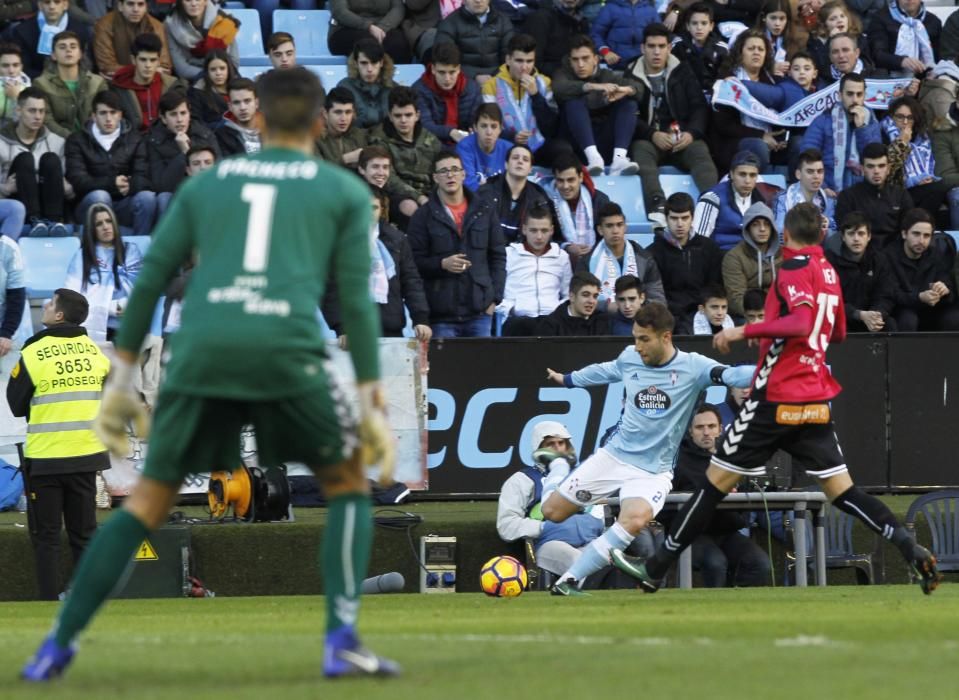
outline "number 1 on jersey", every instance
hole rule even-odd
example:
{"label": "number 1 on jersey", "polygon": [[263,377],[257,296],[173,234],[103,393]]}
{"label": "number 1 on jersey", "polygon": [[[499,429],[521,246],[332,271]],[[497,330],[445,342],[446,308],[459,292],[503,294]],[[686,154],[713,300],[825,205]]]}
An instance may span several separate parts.
{"label": "number 1 on jersey", "polygon": [[273,214],[277,191],[276,186],[270,185],[249,183],[244,185],[241,191],[241,199],[250,205],[243,261],[244,270],[251,273],[260,273],[266,270],[268,260]]}

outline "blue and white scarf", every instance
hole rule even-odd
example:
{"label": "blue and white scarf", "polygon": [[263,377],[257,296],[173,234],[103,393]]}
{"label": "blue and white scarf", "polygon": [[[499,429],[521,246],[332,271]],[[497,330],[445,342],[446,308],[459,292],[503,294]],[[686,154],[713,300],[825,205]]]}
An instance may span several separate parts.
{"label": "blue and white scarf", "polygon": [[[797,182],[789,186],[784,194],[785,202],[785,212],[789,211],[797,205],[802,203],[806,203],[805,195],[803,191],[801,183]],[[827,202],[826,193],[821,189],[814,194],[810,203],[814,204],[823,214],[826,214]],[[782,236],[781,230],[779,235]]]}
{"label": "blue and white scarf", "polygon": [[634,250],[629,241],[625,241],[625,248],[622,265],[620,265],[615,255],[609,248],[604,240],[600,240],[591,254],[589,261],[589,271],[599,279],[601,283],[599,299],[607,300],[615,298],[614,288],[616,280],[620,277],[627,274],[637,276],[638,267]]}
{"label": "blue and white scarf", "polygon": [[378,304],[384,304],[388,303],[389,280],[396,275],[396,266],[392,256],[384,244],[378,237],[379,227],[377,223],[371,227],[371,259],[370,292],[373,301]]}
{"label": "blue and white scarf", "polygon": [[40,28],[40,32],[38,41],[37,52],[42,55],[51,55],[53,48],[53,40],[56,35],[67,29],[68,19],[68,13],[64,12],[58,23],[54,25],[48,24],[42,12],[37,13],[37,20]]}
{"label": "blue and white scarf", "polygon": [[[765,123],[749,116],[746,112],[741,112],[741,121],[745,126],[763,131],[770,131],[770,127],[768,123]],[[735,77],[741,80],[749,80],[751,79],[743,67],[741,66],[736,69],[734,77]]]}
{"label": "blue and white scarf", "polygon": [[890,14],[894,20],[900,23],[895,50],[895,55],[916,58],[928,67],[935,63],[934,55],[929,35],[923,23],[926,13],[925,4],[921,5],[918,17],[913,18],[901,11],[896,0],[889,0],[888,6]]}
{"label": "blue and white scarf", "polygon": [[571,211],[568,203],[551,184],[549,187],[548,192],[558,216],[561,232],[567,242],[592,247],[596,240],[593,224],[594,219],[593,214],[592,195],[585,186],[581,186],[580,195],[575,213]]}
{"label": "blue and white scarf", "polygon": [[[837,189],[845,188],[844,174],[849,172],[857,176],[861,175],[862,169],[855,133],[849,139],[849,117],[841,103],[833,107],[831,111],[832,130],[834,135],[834,182]],[[876,118],[870,110],[866,109],[867,118],[866,125]]]}
{"label": "blue and white scarf", "polygon": [[[918,185],[927,178],[932,178],[935,182],[942,178],[935,176],[935,161],[931,139],[927,134],[922,136],[914,136],[909,145],[908,155],[904,164],[904,182],[907,189]],[[898,138],[900,131],[891,117],[887,116],[882,121],[880,125],[889,140],[893,141]]]}
{"label": "blue and white scarf", "polygon": [[[495,77],[495,99],[503,114],[503,123],[504,131],[511,133],[528,130],[530,134],[527,144],[534,153],[546,141],[536,123],[532,107],[532,99],[528,92],[518,85],[517,90],[521,93],[521,97],[517,99],[513,83],[503,78]],[[544,80],[540,75],[535,75],[535,80],[539,93],[549,100],[550,92]]]}
{"label": "blue and white scarf", "polygon": [[[830,64],[830,72],[833,80],[841,80],[844,74],[835,67],[834,65]],[[864,70],[864,65],[862,59],[857,59],[855,66],[851,72],[856,73],[861,75]]]}

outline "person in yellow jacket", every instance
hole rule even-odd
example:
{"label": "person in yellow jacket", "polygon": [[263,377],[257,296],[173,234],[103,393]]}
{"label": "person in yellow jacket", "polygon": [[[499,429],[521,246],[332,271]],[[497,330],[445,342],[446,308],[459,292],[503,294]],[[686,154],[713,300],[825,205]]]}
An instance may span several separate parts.
{"label": "person in yellow jacket", "polygon": [[110,362],[80,324],[86,320],[89,306],[83,294],[67,289],[58,289],[44,307],[41,321],[47,327],[26,341],[7,387],[7,399],[13,415],[27,417],[27,438],[23,454],[28,496],[28,518],[35,555],[38,586],[41,600],[56,600],[61,590],[59,576],[61,520],[65,524],[74,560],[78,561],[96,527],[96,472],[111,468],[107,450],[92,429],[93,420],[99,411],[103,383],[110,368]]}

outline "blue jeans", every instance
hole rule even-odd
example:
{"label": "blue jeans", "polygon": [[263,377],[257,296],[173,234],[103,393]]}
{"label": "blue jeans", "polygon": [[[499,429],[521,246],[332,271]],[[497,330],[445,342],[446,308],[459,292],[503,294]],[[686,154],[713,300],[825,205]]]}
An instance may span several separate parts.
{"label": "blue jeans", "polygon": [[434,338],[479,337],[490,337],[493,317],[486,314],[482,314],[474,318],[460,322],[437,322],[431,323]]}
{"label": "blue jeans", "polygon": [[93,204],[104,204],[112,207],[120,224],[124,226],[131,226],[135,235],[150,235],[157,216],[157,195],[151,191],[142,191],[132,196],[128,196],[118,200],[113,200],[109,192],[102,190],[95,190],[86,194],[77,207],[76,214],[78,221],[85,223],[87,211]]}
{"label": "blue jeans", "polygon": [[14,240],[18,240],[22,232],[26,217],[26,209],[23,203],[14,199],[0,199],[0,235],[6,236]]}
{"label": "blue jeans", "polygon": [[948,191],[947,199],[950,215],[950,224],[952,230],[959,230],[959,187],[954,187]]}
{"label": "blue jeans", "polygon": [[168,207],[173,196],[173,192],[156,193],[156,208],[157,212],[156,217],[158,222]]}
{"label": "blue jeans", "polygon": [[759,173],[769,172],[771,163],[774,162],[778,165],[786,165],[788,171],[787,182],[795,181],[794,171],[798,165],[798,157],[801,151],[801,138],[793,134],[788,141],[785,151],[771,152],[768,145],[760,138],[753,137],[741,139],[737,150],[746,150],[755,154],[760,162]]}

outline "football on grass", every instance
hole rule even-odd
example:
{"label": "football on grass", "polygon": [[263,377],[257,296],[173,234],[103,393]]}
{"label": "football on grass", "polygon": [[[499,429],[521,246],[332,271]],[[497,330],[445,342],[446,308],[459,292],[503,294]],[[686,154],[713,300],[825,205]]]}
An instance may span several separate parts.
{"label": "football on grass", "polygon": [[513,597],[518,596],[527,588],[528,578],[526,569],[518,560],[510,556],[496,556],[488,561],[482,568],[480,576],[482,589],[487,595],[495,597]]}

